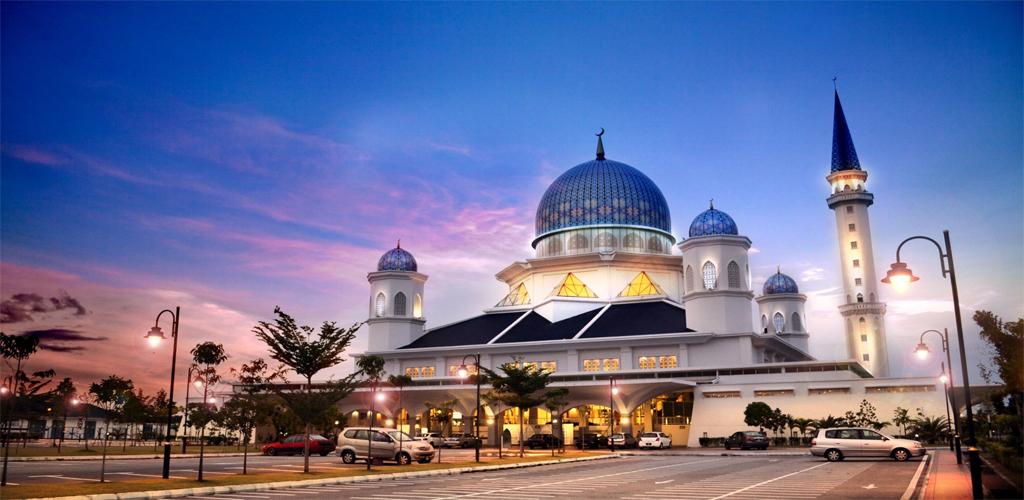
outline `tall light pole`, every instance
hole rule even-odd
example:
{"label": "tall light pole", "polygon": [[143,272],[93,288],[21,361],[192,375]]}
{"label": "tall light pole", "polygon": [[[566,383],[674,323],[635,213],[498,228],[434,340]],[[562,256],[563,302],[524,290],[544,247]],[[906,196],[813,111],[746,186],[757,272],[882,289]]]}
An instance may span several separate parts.
{"label": "tall light pole", "polygon": [[188,370],[186,380],[188,382],[186,385],[186,393],[183,408],[183,420],[182,429],[183,433],[182,444],[182,454],[186,454],[188,433],[188,412],[189,394],[191,385],[195,385],[197,388],[201,388],[203,385],[202,381],[198,378],[193,379],[193,372],[198,369],[198,365],[192,364]]}
{"label": "tall light pole", "polygon": [[466,365],[466,359],[474,358],[476,385],[476,394],[474,418],[475,454],[475,462],[480,463],[480,453],[481,439],[479,431],[480,409],[481,375],[480,358],[480,353],[465,355],[457,371],[459,378],[466,379],[469,375],[469,371]]}
{"label": "tall light pole", "polygon": [[[915,353],[919,359],[926,359],[930,352],[929,347],[924,342],[925,335],[929,333],[934,333],[939,335],[942,340],[942,349],[946,356],[946,361],[950,368],[948,387],[944,382],[944,388],[946,392],[947,405],[951,402],[953,410],[954,433],[951,445],[951,451],[955,451],[958,465],[962,464],[960,432],[959,414],[955,394],[951,390],[955,386],[952,376],[952,365],[948,339],[948,330],[941,332],[934,330],[926,330],[920,334],[919,342],[915,349]],[[942,372],[945,373],[945,367]],[[946,366],[945,362],[942,366]]]}
{"label": "tall light pole", "polygon": [[370,410],[368,416],[369,429],[368,436],[368,443],[367,470],[369,471],[371,468],[373,457],[372,452],[373,432],[373,425],[375,413],[374,401],[384,401],[385,397],[384,392],[378,392],[377,382],[374,382],[371,388],[371,397]]}
{"label": "tall light pole", "polygon": [[166,338],[159,326],[160,317],[165,313],[171,314],[172,324],[172,337],[173,341],[168,402],[167,427],[164,448],[162,478],[169,479],[171,451],[171,429],[173,422],[173,414],[174,406],[173,402],[176,356],[178,333],[180,314],[180,307],[176,307],[174,311],[166,309],[158,313],[154,325],[145,337],[153,348],[157,346]]}
{"label": "tall light pole", "polygon": [[64,406],[64,411],[60,439],[57,448],[58,454],[60,454],[64,438],[65,438],[68,410],[69,405],[77,407],[80,402],[77,397],[74,397],[69,400],[65,399]]}
{"label": "tall light pole", "polygon": [[898,245],[896,253],[896,262],[892,264],[885,278],[881,282],[894,285],[898,289],[920,279],[900,260],[900,251],[907,242],[917,239],[921,239],[929,241],[935,245],[939,252],[940,266],[944,277],[949,277],[950,281],[957,332],[958,345],[964,389],[966,412],[967,449],[972,487],[972,493],[975,498],[983,498],[980,458],[975,437],[971,396],[967,361],[955,269],[950,240],[949,231],[943,230],[944,248],[934,239],[924,236],[914,236],[906,239]]}
{"label": "tall light pole", "polygon": [[945,397],[945,406],[947,414],[947,428],[950,433],[950,451],[954,451],[955,432],[952,426],[952,422],[950,418],[950,401],[949,397],[950,393],[948,384],[950,379],[946,372],[946,367],[945,362],[941,362],[941,373],[939,379],[943,385]]}
{"label": "tall light pole", "polygon": [[609,429],[608,442],[610,451],[614,452],[614,443],[612,440],[612,436],[614,432],[615,417],[614,412],[614,396],[618,394],[618,386],[613,376],[609,380],[610,384],[609,399]]}

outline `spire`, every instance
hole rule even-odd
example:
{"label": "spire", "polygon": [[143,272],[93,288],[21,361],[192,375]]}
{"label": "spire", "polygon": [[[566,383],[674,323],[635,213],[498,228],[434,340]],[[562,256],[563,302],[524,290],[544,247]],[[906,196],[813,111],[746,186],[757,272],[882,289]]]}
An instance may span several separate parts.
{"label": "spire", "polygon": [[709,201],[709,208],[710,210],[714,210],[713,199],[712,197]]}
{"label": "spire", "polygon": [[400,243],[401,240],[399,239],[398,238],[396,248],[400,249],[401,248]]}
{"label": "spire", "polygon": [[834,93],[834,119],[832,148],[831,169],[832,173],[847,170],[861,170],[860,164],[857,155],[852,138],[838,94],[837,89]]}
{"label": "spire", "polygon": [[600,133],[594,134],[598,137],[598,141],[596,153],[596,160],[605,160],[605,154],[603,144],[602,137],[605,131],[602,126]]}

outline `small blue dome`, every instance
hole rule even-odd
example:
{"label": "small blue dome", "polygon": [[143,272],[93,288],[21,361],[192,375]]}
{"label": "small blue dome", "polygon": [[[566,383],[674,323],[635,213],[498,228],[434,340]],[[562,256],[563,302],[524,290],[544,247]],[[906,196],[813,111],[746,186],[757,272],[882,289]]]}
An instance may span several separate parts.
{"label": "small blue dome", "polygon": [[694,237],[718,235],[738,235],[738,229],[734,220],[726,213],[716,209],[712,205],[709,209],[703,212],[696,217],[691,224],[689,230],[689,237]]}
{"label": "small blue dome", "polygon": [[793,278],[778,271],[775,275],[771,276],[764,284],[763,289],[763,294],[768,295],[774,294],[799,293],[797,284]]}
{"label": "small blue dome", "polygon": [[400,247],[399,246],[388,251],[382,255],[378,262],[377,271],[396,271],[417,272],[417,263],[413,255]]}
{"label": "small blue dome", "polygon": [[540,236],[564,229],[603,225],[639,226],[659,230],[667,235],[671,234],[670,211],[665,198],[655,183],[639,170],[627,164],[603,158],[603,148],[599,153],[598,159],[582,163],[570,169],[557,178],[544,193],[536,212],[536,236]]}

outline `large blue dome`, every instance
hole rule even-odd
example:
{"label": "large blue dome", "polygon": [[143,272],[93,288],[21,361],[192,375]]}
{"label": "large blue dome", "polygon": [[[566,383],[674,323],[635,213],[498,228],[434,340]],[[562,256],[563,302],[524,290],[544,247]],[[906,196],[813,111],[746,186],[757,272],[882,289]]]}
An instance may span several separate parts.
{"label": "large blue dome", "polygon": [[388,251],[382,255],[378,262],[377,271],[398,271],[417,272],[417,263],[413,255],[400,247],[399,246]]}
{"label": "large blue dome", "polygon": [[604,225],[637,226],[654,229],[671,236],[670,212],[665,198],[656,184],[636,168],[620,162],[604,159],[600,151],[598,159],[582,163],[566,171],[551,184],[541,199],[536,214],[536,233],[537,237],[564,229]]}
{"label": "large blue dome", "polygon": [[703,212],[696,217],[691,224],[689,230],[689,237],[694,237],[718,235],[738,235],[738,229],[734,220],[726,213],[716,209],[712,205],[709,209]]}
{"label": "large blue dome", "polygon": [[763,287],[763,294],[767,295],[776,294],[799,293],[797,284],[793,278],[778,271],[775,275],[771,276],[765,283]]}

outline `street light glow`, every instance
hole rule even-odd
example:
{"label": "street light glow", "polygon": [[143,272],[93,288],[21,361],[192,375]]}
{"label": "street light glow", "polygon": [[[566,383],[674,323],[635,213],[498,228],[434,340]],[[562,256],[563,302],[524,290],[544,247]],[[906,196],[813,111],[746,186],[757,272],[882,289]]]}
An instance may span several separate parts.
{"label": "street light glow", "polygon": [[948,377],[946,374],[942,374],[939,378],[940,382],[944,384],[948,383]]}
{"label": "street light glow", "polygon": [[382,392],[378,392],[375,396],[376,401],[381,402],[383,402],[386,398],[385,394]]}
{"label": "street light glow", "polygon": [[154,348],[159,346],[160,342],[165,339],[164,335],[161,329],[155,324],[148,333],[144,336],[148,341],[149,345]]}
{"label": "street light glow", "polygon": [[80,405],[80,400],[76,398],[75,398],[71,400],[71,404],[76,407],[79,403]]}
{"label": "street light glow", "polygon": [[611,389],[611,393],[614,395],[617,395],[619,391],[618,387],[614,387]]}
{"label": "street light glow", "polygon": [[915,352],[918,358],[922,360],[927,359],[930,353],[928,346],[921,341],[916,347]]}
{"label": "street light glow", "polygon": [[891,269],[886,273],[886,277],[880,282],[892,285],[898,291],[904,291],[910,283],[920,280],[912,272],[905,263],[897,262],[890,265]]}
{"label": "street light glow", "polygon": [[457,373],[458,376],[463,379],[467,378],[469,374],[467,367],[463,364],[458,368]]}

